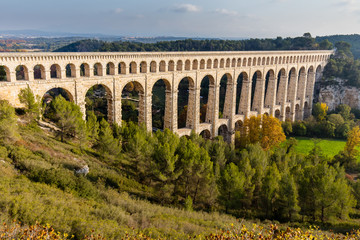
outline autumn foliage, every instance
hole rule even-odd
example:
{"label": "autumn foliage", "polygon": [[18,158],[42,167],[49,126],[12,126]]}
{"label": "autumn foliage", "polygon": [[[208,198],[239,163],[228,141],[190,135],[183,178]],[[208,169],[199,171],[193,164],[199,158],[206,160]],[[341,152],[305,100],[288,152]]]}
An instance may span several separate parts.
{"label": "autumn foliage", "polygon": [[244,147],[249,144],[253,144],[259,142],[264,150],[267,150],[273,147],[286,140],[285,135],[281,126],[281,122],[276,118],[272,116],[264,115],[260,115],[258,116],[254,116],[245,119],[244,124],[240,126],[235,136],[236,140],[236,147],[239,148]]}

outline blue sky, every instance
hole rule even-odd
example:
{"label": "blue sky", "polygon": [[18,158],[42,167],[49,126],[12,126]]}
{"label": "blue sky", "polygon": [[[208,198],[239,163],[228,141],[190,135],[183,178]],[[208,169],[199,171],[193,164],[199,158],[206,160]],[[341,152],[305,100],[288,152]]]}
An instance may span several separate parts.
{"label": "blue sky", "polygon": [[0,0],[0,30],[18,30],[29,29],[58,32],[85,33],[99,33],[126,36],[168,36],[236,38],[241,37],[276,37],[299,36],[308,31],[314,36],[360,33],[360,0],[191,0],[187,1],[169,0],[44,0]]}

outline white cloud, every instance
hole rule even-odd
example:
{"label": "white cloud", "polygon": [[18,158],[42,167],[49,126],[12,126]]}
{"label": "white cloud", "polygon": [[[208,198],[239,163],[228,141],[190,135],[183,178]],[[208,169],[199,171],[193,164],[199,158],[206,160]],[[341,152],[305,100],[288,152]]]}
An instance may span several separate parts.
{"label": "white cloud", "polygon": [[226,9],[216,9],[215,12],[221,14],[231,16],[236,16],[238,13],[235,11],[230,10]]}
{"label": "white cloud", "polygon": [[117,14],[119,14],[123,12],[123,9],[121,8],[117,8],[113,11]]}
{"label": "white cloud", "polygon": [[173,9],[174,11],[179,12],[199,12],[200,10],[200,8],[198,6],[190,4],[179,4],[181,5],[176,5]]}

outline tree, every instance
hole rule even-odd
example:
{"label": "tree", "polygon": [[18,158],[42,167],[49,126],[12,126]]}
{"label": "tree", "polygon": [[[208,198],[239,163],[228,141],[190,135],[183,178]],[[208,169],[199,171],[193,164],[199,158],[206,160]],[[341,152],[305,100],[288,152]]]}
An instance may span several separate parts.
{"label": "tree", "polygon": [[113,132],[111,128],[109,123],[104,119],[102,119],[100,123],[100,128],[99,135],[97,143],[95,147],[102,153],[106,153],[111,155],[115,155],[115,156],[119,154],[121,149],[120,150],[120,145],[118,139],[113,138]]}
{"label": "tree", "polygon": [[295,182],[294,178],[289,172],[285,172],[282,176],[279,185],[280,185],[279,190],[279,197],[277,202],[278,210],[280,214],[281,217],[289,220],[293,220],[293,219],[297,214],[300,210],[300,208],[298,204],[298,193],[297,186]]}
{"label": "tree", "polygon": [[358,155],[358,151],[356,148],[360,143],[360,128],[357,126],[356,125],[348,134],[348,136],[346,144],[344,150],[350,157],[354,158]]}
{"label": "tree", "polygon": [[9,141],[11,142],[17,140],[19,137],[18,133],[17,118],[15,114],[15,109],[10,105],[8,101],[4,100],[0,100],[0,140],[3,141]]}
{"label": "tree", "polygon": [[279,184],[281,177],[281,176],[277,167],[275,163],[273,163],[273,164],[267,167],[262,186],[261,191],[261,196],[263,209],[266,214],[266,217],[270,217],[270,212],[272,215],[275,211],[277,206],[275,204],[279,197],[279,191],[280,187]]}
{"label": "tree", "polygon": [[313,107],[313,114],[316,119],[320,121],[324,120],[327,114],[328,108],[329,107],[325,104],[327,103],[316,103]]}
{"label": "tree", "polygon": [[99,133],[99,123],[95,114],[94,111],[88,111],[87,119],[86,124],[87,135],[89,139],[89,141],[93,143],[97,141]]}
{"label": "tree", "polygon": [[84,136],[86,132],[86,125],[79,107],[74,103],[67,101],[60,94],[51,102],[50,106],[52,114],[50,115],[52,119],[60,130],[59,134],[63,143],[65,136],[78,137]]}
{"label": "tree", "polygon": [[341,104],[336,107],[336,112],[342,116],[344,120],[350,120],[351,114],[351,107],[345,104]]}
{"label": "tree", "polygon": [[21,103],[25,105],[25,111],[28,116],[29,116],[30,120],[32,120],[39,119],[41,114],[41,102],[39,96],[35,97],[32,90],[31,90],[29,86],[26,87],[28,88],[25,88],[21,89],[19,94],[18,96]]}

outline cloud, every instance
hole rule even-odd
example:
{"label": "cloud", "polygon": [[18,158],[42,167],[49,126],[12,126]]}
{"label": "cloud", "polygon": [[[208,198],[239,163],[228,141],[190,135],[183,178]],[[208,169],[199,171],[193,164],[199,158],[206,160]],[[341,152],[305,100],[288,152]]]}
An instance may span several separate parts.
{"label": "cloud", "polygon": [[117,8],[113,11],[117,14],[119,14],[123,12],[123,9],[121,8]]}
{"label": "cloud", "polygon": [[215,12],[221,14],[231,16],[235,16],[239,14],[235,11],[230,10],[226,9],[216,9]]}
{"label": "cloud", "polygon": [[200,10],[200,8],[198,6],[190,4],[179,4],[181,5],[177,5],[172,9],[176,12],[199,12]]}

